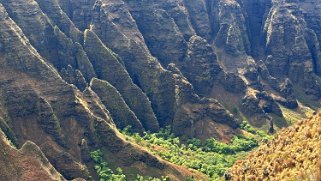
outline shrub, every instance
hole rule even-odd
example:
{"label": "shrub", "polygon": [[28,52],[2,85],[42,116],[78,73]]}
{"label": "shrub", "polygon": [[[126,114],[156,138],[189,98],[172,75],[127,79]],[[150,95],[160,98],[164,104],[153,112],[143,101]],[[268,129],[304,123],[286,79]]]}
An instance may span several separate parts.
{"label": "shrub", "polygon": [[109,168],[107,162],[104,162],[103,159],[103,154],[101,150],[98,150],[91,152],[90,155],[94,162],[95,162],[95,166],[94,167],[98,176],[99,176],[100,181],[126,181],[126,176],[125,176],[120,168],[117,168],[115,173]]}

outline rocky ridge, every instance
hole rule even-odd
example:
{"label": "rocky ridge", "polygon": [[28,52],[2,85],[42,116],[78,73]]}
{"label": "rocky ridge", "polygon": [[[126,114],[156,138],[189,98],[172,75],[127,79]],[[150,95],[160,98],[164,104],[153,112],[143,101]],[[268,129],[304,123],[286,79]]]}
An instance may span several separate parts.
{"label": "rocky ridge", "polygon": [[[139,163],[157,170],[157,173],[172,175],[173,179],[179,180],[191,173],[171,165],[145,152],[124,140],[117,130],[130,125],[137,132],[149,131],[156,132],[162,127],[171,126],[173,133],[183,138],[195,138],[206,139],[212,137],[221,140],[227,141],[238,132],[240,122],[246,120],[254,126],[267,130],[274,124],[277,129],[290,125],[283,116],[282,107],[296,111],[303,104],[312,108],[319,108],[320,92],[320,45],[321,31],[320,12],[321,2],[309,0],[302,1],[290,0],[201,0],[197,1],[185,0],[156,1],[132,0],[0,0],[0,117],[1,129],[14,144],[20,147],[29,139],[36,144],[54,167],[65,179],[86,178],[93,172],[88,159],[88,149],[104,148],[109,158],[120,158],[119,166],[136,168],[135,173],[143,172],[138,168]],[[133,153],[128,160],[123,157],[129,153]],[[148,173],[148,169],[142,173]]]}

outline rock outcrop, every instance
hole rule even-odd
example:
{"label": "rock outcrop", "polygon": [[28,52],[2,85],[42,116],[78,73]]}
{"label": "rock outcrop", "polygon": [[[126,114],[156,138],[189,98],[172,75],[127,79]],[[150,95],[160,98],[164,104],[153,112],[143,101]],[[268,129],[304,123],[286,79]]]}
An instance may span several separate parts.
{"label": "rock outcrop", "polygon": [[117,89],[110,84],[108,82],[97,79],[93,79],[90,84],[90,88],[99,96],[103,103],[109,111],[115,123],[119,129],[124,129],[125,127],[130,125],[132,127],[132,131],[136,132],[141,133],[144,131],[142,124],[138,119],[134,113],[130,109],[127,105],[120,93],[117,90]]}

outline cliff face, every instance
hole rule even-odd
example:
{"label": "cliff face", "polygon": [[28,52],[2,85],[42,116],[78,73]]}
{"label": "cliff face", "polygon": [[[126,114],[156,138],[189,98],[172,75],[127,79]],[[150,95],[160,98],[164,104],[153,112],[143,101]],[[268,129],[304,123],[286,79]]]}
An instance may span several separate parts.
{"label": "cliff face", "polygon": [[[1,92],[0,96],[1,114],[1,128],[7,136],[18,148],[22,147],[21,157],[26,160],[34,158],[32,150],[41,149],[44,155],[50,162],[63,176],[53,171],[47,173],[42,171],[51,169],[50,163],[30,160],[36,163],[34,167],[30,167],[30,172],[26,173],[21,172],[16,176],[18,180],[59,180],[81,178],[87,179],[91,174],[92,167],[86,167],[93,164],[88,159],[90,151],[98,148],[108,150],[108,157],[118,158],[117,165],[121,166],[125,165],[136,169],[135,165],[143,165],[147,174],[149,169],[155,170],[150,176],[170,175],[175,180],[180,180],[192,173],[179,167],[174,167],[168,163],[153,156],[139,147],[127,142],[118,132],[111,115],[104,105],[105,99],[100,99],[96,93],[89,87],[83,93],[76,87],[64,81],[55,67],[42,57],[24,34],[22,29],[12,20],[2,4],[0,8],[1,26],[0,30],[1,58]],[[120,101],[123,107],[128,109],[129,114],[136,119],[137,128],[142,131],[142,126],[134,114],[127,106],[122,97],[111,97]],[[4,173],[5,178],[9,177],[19,168],[25,166],[17,160],[12,160],[13,170]],[[115,93],[115,88],[108,84],[98,84],[97,93],[100,87],[107,90],[112,88],[110,92]],[[23,146],[27,140],[32,140],[38,146]],[[135,122],[135,120],[119,120],[115,115],[116,124],[120,126],[122,122],[130,121]],[[12,147],[9,154],[16,154]],[[29,4],[39,8],[35,2]],[[37,147],[32,149],[23,149],[26,147]],[[1,153],[2,158],[8,153]],[[131,157],[126,157],[125,154],[131,154]],[[138,168],[133,172],[140,173]],[[97,87],[93,82],[93,90]],[[29,2],[21,1],[20,4]],[[114,114],[114,108],[110,112]],[[38,177],[32,177],[33,173]],[[1,168],[6,166],[2,164]]]}
{"label": "cliff face", "polygon": [[[320,106],[321,92],[320,88],[321,62],[321,2],[310,0],[301,1],[291,0],[171,0],[165,1],[123,0],[0,0],[0,118],[0,127],[11,141],[20,148],[28,139],[34,142],[57,170],[65,179],[88,178],[93,169],[87,159],[89,151],[101,147],[109,152],[109,157],[120,158],[118,165],[131,165],[136,168],[135,173],[141,173],[136,165],[142,164],[156,170],[159,174],[168,173],[176,180],[191,174],[156,158],[124,140],[117,130],[130,125],[134,131],[141,133],[145,131],[157,132],[162,127],[171,126],[172,132],[183,138],[195,138],[206,139],[212,137],[222,140],[228,140],[238,132],[240,121],[247,120],[254,126],[268,130],[272,122],[279,129],[289,124],[284,118],[284,108],[299,111],[303,105],[315,108]],[[136,156],[131,159],[123,159],[129,152]]]}

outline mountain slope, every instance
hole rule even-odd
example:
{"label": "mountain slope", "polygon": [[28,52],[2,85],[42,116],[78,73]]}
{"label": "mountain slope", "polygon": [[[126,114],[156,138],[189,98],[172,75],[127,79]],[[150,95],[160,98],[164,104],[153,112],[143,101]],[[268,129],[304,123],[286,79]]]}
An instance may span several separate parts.
{"label": "mountain slope", "polygon": [[[155,157],[141,148],[134,145],[124,140],[118,132],[114,123],[109,113],[103,105],[97,95],[90,89],[82,93],[75,86],[68,84],[61,78],[56,70],[43,59],[31,45],[20,29],[8,16],[3,6],[0,6],[1,14],[1,25],[0,29],[1,35],[0,41],[4,51],[1,51],[1,85],[1,117],[5,118],[1,120],[1,127],[16,146],[21,147],[28,140],[34,141],[40,148],[52,164],[66,179],[83,178],[88,179],[90,173],[85,164],[90,164],[89,151],[98,147],[102,149],[105,148],[109,153],[109,157],[118,157],[120,162],[116,163],[121,167],[125,165],[136,168],[136,164],[145,166],[147,170],[151,169],[155,171],[148,173],[152,176],[170,175],[174,180],[179,180],[192,174],[192,173],[181,167],[175,167],[170,164]],[[130,152],[131,157],[123,157]],[[140,173],[140,170],[134,170],[133,173]],[[42,177],[35,172],[41,179],[47,179],[46,177]],[[29,174],[34,174],[31,170]],[[26,150],[27,154],[31,154]],[[17,178],[22,179],[22,176]]]}
{"label": "mountain slope", "polygon": [[61,174],[57,172],[44,155],[38,146],[31,142],[27,142],[23,145],[21,149],[18,150],[10,145],[10,143],[1,130],[0,137],[1,150],[0,159],[1,170],[0,175],[1,179],[6,180],[35,180],[33,181],[39,180],[50,181],[54,180],[57,181],[61,181],[65,180]]}
{"label": "mountain slope", "polygon": [[157,177],[168,175],[175,180],[182,180],[192,175],[198,178],[204,178],[202,174],[166,162],[126,139],[118,130],[131,126],[134,131],[141,134],[145,131],[157,132],[162,128],[171,127],[171,131],[183,141],[195,138],[205,141],[212,138],[229,143],[236,135],[245,134],[244,121],[261,130],[273,132],[288,126],[299,117],[305,117],[311,110],[320,108],[321,90],[320,68],[321,42],[321,2],[310,0],[201,0],[197,1],[183,0],[155,1],[132,0],[0,0],[0,128],[18,149],[28,140],[36,144],[55,169],[66,179],[97,177],[89,153],[98,149],[102,150],[106,160],[119,160],[112,163],[112,168],[123,167],[125,173],[134,177],[138,174]]}
{"label": "mountain slope", "polygon": [[244,159],[236,162],[234,166],[230,169],[225,176],[229,180],[285,180],[314,180],[316,181],[321,179],[321,147],[320,149],[321,141],[321,115],[320,113],[304,121],[300,121],[292,126],[281,131],[276,135],[274,139],[261,146],[256,150],[251,153]]}

